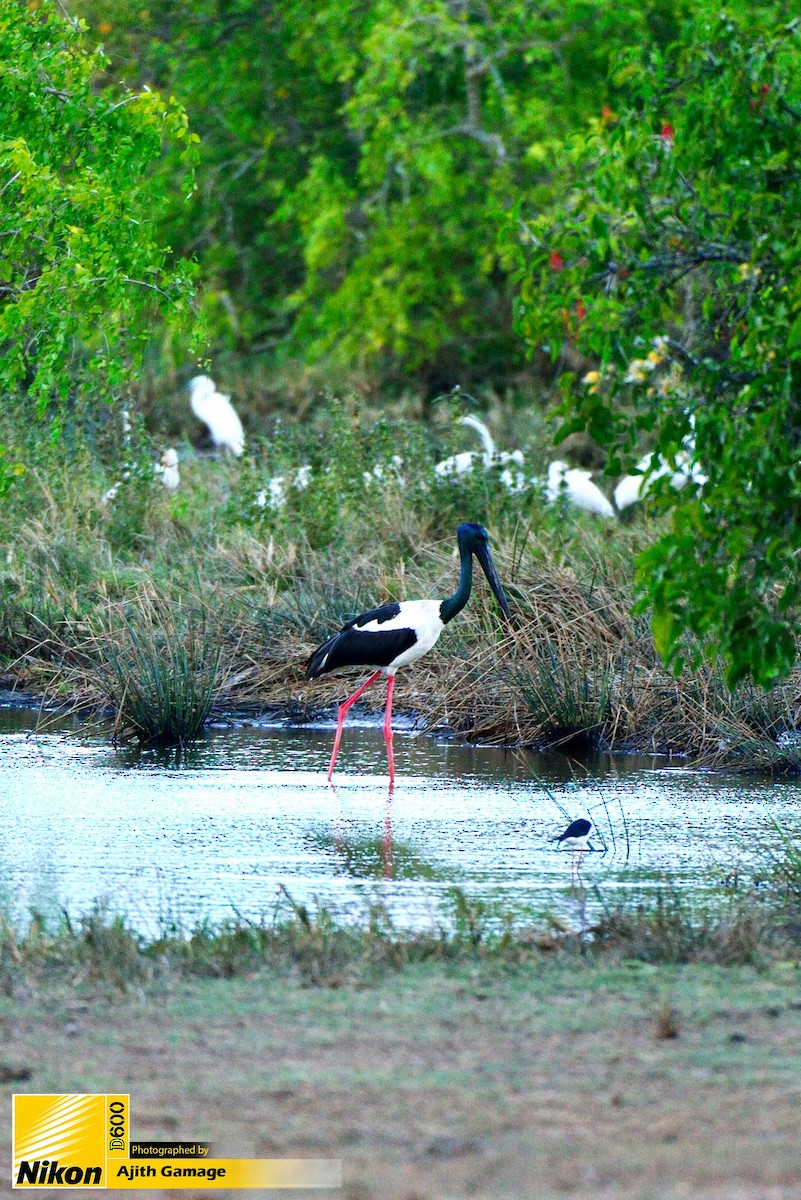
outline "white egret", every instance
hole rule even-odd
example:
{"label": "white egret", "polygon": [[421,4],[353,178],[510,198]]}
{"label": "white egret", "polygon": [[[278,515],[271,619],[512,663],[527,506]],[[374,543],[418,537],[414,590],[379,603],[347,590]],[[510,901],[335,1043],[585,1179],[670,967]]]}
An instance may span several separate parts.
{"label": "white egret", "polygon": [[191,408],[196,417],[207,425],[214,446],[229,451],[237,457],[243,455],[244,435],[242,424],[232,404],[229,396],[219,393],[213,380],[204,374],[193,378],[189,384]]}
{"label": "white egret", "polygon": [[677,491],[682,489],[689,481],[701,487],[708,481],[695,458],[695,437],[689,434],[683,441],[683,448],[676,456],[672,467],[663,456],[651,453],[645,456],[636,465],[636,474],[625,476],[616,486],[613,494],[617,511],[622,511],[643,499],[655,481],[669,475],[670,486]]}
{"label": "white egret", "polygon": [[159,462],[154,469],[156,478],[160,479],[164,486],[169,490],[176,490],[180,483],[177,451],[173,448],[168,448],[162,454]]}
{"label": "white egret", "polygon": [[468,414],[460,419],[461,424],[476,431],[481,439],[483,447],[482,452],[472,451],[462,452],[449,457],[435,465],[435,473],[441,478],[456,480],[466,475],[476,466],[480,465],[485,471],[497,467],[502,468],[500,478],[503,485],[510,492],[524,491],[527,483],[522,471],[525,462],[522,450],[498,451],[486,424],[472,414]]}
{"label": "white egret", "polygon": [[605,517],[615,518],[615,510],[605,495],[592,481],[591,472],[569,467],[568,463],[556,460],[550,463],[545,488],[546,501],[550,504],[556,503],[562,497],[575,506]]}

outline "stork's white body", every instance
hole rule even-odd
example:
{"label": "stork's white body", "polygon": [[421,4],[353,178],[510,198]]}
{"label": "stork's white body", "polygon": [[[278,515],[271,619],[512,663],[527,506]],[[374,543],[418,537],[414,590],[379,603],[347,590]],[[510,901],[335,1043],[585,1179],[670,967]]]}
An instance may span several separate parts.
{"label": "stork's white body", "polygon": [[416,637],[415,644],[397,656],[387,666],[380,669],[387,675],[394,674],[400,668],[415,662],[433,648],[444,628],[440,613],[441,602],[436,600],[423,599],[403,602],[399,605],[400,611],[396,617],[384,622],[372,621],[360,627],[362,633],[374,633],[377,637],[384,633],[390,633],[397,630],[412,630]]}
{"label": "stork's white body", "polygon": [[213,380],[209,376],[201,375],[190,380],[190,405],[195,416],[206,424],[215,447],[228,450],[236,456],[242,456],[244,444],[244,433],[241,421],[232,404],[229,396],[219,393]]}
{"label": "stork's white body", "polygon": [[357,666],[371,667],[374,673],[339,706],[337,726],[328,774],[331,780],[340,744],[344,720],[350,708],[382,674],[388,678],[384,726],[391,788],[394,783],[391,718],[393,690],[396,671],[417,661],[435,646],[445,625],[463,609],[471,594],[473,573],[473,557],[477,559],[506,618],[510,620],[511,614],[489,550],[487,530],[475,523],[461,523],[457,530],[460,559],[460,577],[458,590],[451,597],[441,600],[388,601],[355,617],[314,651],[307,665],[306,677],[309,681],[342,668]]}

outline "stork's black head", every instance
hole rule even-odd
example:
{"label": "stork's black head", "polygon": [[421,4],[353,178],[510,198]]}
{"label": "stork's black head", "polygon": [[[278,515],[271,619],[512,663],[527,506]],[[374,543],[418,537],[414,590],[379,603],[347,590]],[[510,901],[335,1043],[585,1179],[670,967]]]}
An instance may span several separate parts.
{"label": "stork's black head", "polygon": [[489,536],[487,530],[481,525],[474,523],[463,523],[457,529],[457,539],[460,551],[462,555],[471,553],[475,555],[479,562],[494,594],[502,610],[507,617],[512,617],[489,550]]}
{"label": "stork's black head", "polygon": [[487,530],[479,524],[475,523],[461,523],[457,529],[457,538],[459,546],[477,553],[478,546],[482,545],[486,547],[489,542],[489,536]]}

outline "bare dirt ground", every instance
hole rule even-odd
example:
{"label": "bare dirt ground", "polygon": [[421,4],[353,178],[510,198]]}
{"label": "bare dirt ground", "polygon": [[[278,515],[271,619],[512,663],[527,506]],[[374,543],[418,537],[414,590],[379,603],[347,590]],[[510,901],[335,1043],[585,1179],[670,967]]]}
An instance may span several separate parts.
{"label": "bare dirt ground", "polygon": [[[14,1092],[130,1092],[133,1137],[160,1139],[210,1139],[217,1154],[265,1157],[340,1157],[348,1200],[458,1200],[463,1197],[610,1200],[801,1200],[801,970],[796,963],[779,963],[762,973],[742,968],[586,964],[577,960],[509,967],[436,961],[385,975],[373,987],[310,988],[266,974],[244,979],[179,982],[160,995],[86,1000],[56,989],[0,1000],[0,1061],[11,1070],[29,1069],[27,1081],[3,1083],[1,1187],[10,1195],[10,1094]],[[224,1190],[174,1192],[183,1197],[254,1195]]]}

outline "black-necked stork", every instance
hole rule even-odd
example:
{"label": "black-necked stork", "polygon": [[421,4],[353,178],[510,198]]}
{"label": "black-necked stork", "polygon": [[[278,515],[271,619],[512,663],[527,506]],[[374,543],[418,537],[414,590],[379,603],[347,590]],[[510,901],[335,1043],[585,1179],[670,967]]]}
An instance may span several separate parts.
{"label": "black-necked stork", "polygon": [[461,568],[458,590],[447,600],[418,600],[386,603],[351,620],[335,635],[315,651],[307,665],[306,678],[310,680],[344,667],[367,666],[377,669],[339,708],[337,728],[328,773],[328,781],[332,778],[341,739],[344,720],[351,706],[382,673],[388,677],[384,729],[391,788],[394,784],[394,767],[391,720],[394,679],[397,670],[416,661],[434,646],[446,624],[464,608],[471,594],[473,574],[473,555],[477,558],[504,614],[510,618],[510,611],[490,553],[488,532],[479,524],[463,523],[456,529]]}
{"label": "black-necked stork", "polygon": [[571,887],[574,879],[574,873],[580,875],[582,856],[590,846],[588,838],[592,827],[591,822],[584,818],[580,818],[570,823],[566,830],[556,839],[557,845],[571,850]]}

